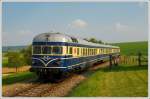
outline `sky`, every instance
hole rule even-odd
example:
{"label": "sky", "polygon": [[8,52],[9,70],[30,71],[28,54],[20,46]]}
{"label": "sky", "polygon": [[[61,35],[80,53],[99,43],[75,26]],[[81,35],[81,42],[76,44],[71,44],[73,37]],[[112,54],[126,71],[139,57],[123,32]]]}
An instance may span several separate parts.
{"label": "sky", "polygon": [[2,6],[2,45],[7,46],[26,45],[31,44],[34,37],[39,34],[47,32],[58,32],[63,33],[82,38],[90,38],[92,37],[107,43],[129,42],[138,41],[148,41],[148,6],[147,2],[56,2],[4,2]]}

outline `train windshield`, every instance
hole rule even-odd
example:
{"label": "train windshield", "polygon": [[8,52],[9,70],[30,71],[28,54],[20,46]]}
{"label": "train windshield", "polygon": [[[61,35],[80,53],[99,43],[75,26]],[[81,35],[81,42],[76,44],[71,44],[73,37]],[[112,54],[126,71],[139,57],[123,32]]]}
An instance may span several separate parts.
{"label": "train windshield", "polygon": [[51,49],[53,49],[49,46],[43,46],[42,49],[42,54],[51,54]]}
{"label": "train windshield", "polygon": [[34,46],[33,49],[33,54],[41,54],[41,46]]}
{"label": "train windshield", "polygon": [[33,46],[33,54],[62,54],[62,47],[54,46]]}
{"label": "train windshield", "polygon": [[55,54],[62,54],[62,47],[53,47],[52,53]]}

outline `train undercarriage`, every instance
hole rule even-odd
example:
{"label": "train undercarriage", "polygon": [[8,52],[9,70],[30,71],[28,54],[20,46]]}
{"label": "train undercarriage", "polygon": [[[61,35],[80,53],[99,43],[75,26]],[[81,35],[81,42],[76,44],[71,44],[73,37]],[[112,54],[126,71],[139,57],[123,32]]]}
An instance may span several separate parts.
{"label": "train undercarriage", "polygon": [[55,68],[50,69],[44,68],[30,68],[30,72],[35,72],[38,77],[38,79],[51,81],[52,82],[59,82],[63,80],[63,79],[67,77],[72,73],[70,72],[64,72],[59,70],[61,69]]}

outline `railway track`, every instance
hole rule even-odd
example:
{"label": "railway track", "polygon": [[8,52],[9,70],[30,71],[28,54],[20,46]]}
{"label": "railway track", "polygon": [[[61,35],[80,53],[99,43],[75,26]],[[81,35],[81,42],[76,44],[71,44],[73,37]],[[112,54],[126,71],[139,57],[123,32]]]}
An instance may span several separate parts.
{"label": "railway track", "polygon": [[31,79],[27,81],[23,81],[19,83],[16,83],[12,85],[3,86],[2,88],[3,92],[3,94],[2,92],[3,96],[7,96],[12,97],[10,96],[15,96],[19,93],[30,89],[31,88],[38,86],[40,84],[39,79],[38,81],[36,77],[35,79]]}
{"label": "railway track", "polygon": [[51,86],[51,84],[39,84],[39,85],[31,88],[25,91],[21,92],[15,95],[17,96],[21,96],[28,97],[26,96],[30,97],[29,96],[33,97],[38,96],[36,97],[40,96],[46,92]]}
{"label": "railway track", "polygon": [[72,90],[71,89],[81,81],[85,79],[85,77],[81,75],[72,75],[72,76],[65,80],[61,82],[57,83],[46,83],[48,82],[44,83],[41,83],[28,89],[28,90],[20,92],[14,95],[14,96],[18,96],[31,97],[39,97],[46,96],[44,97],[49,96],[63,96],[67,95],[68,92]]}
{"label": "railway track", "polygon": [[[11,92],[13,93],[9,92],[11,90],[8,90],[8,92],[2,95],[5,96],[14,97],[18,96],[21,97],[19,96],[28,97],[41,97],[54,96],[52,97],[57,96],[66,96],[72,89],[74,87],[78,84],[85,79],[86,79],[86,76],[83,74],[87,72],[84,72],[80,74],[74,74],[69,77],[63,81],[58,83],[53,83],[45,82],[37,80],[33,80],[26,82],[28,83],[23,83],[22,85],[18,86],[16,84],[16,88],[18,88],[18,90],[13,91],[15,92]],[[108,66],[109,63],[107,62],[105,63],[104,63],[97,65],[94,66],[88,69],[91,71],[92,70],[96,70],[102,67]],[[21,86],[25,86],[26,87],[21,87]],[[15,85],[13,86],[15,87]]]}

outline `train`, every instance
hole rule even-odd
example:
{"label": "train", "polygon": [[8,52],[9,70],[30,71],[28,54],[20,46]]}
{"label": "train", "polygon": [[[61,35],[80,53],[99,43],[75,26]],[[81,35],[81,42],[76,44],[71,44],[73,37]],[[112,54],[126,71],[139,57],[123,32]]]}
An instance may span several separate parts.
{"label": "train", "polygon": [[72,36],[66,34],[60,33],[43,33],[38,35],[33,38],[32,47],[32,65],[30,69],[31,72],[35,72],[38,76],[40,78],[60,79],[62,77],[60,76],[65,76],[73,72],[86,70],[88,68],[92,66],[93,66],[94,63],[106,61],[109,59],[109,55],[111,55],[114,57],[118,57],[120,54],[120,49],[118,46],[114,46],[110,45],[100,44],[89,42],[86,40]]}

